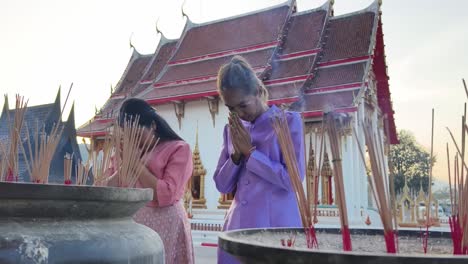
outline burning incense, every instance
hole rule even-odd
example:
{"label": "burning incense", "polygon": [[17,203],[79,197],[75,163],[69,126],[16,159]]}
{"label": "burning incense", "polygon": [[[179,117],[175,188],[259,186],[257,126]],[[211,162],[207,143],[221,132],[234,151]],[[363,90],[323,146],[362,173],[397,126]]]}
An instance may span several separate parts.
{"label": "burning incense", "polygon": [[[390,190],[392,211],[395,230],[394,229],[395,234],[396,252],[399,252],[398,244],[398,240],[397,236],[398,234],[397,207],[396,203],[395,184],[393,165],[392,161],[389,157],[388,160],[389,171],[390,181]],[[384,118],[385,124],[385,133],[387,141],[388,147],[390,150],[390,135],[388,117],[386,114]]]}
{"label": "burning incense", "polygon": [[[462,239],[460,226],[457,212],[455,211],[456,207],[453,202],[456,201],[456,180],[455,185],[452,192],[452,183],[450,167],[450,160],[449,147],[447,142],[447,159],[448,169],[449,185],[450,195],[451,211],[451,215],[449,218],[449,223],[453,245],[453,255],[460,255],[462,252],[461,243],[461,239]],[[457,155],[455,158],[455,166],[458,166]],[[457,169],[455,169],[453,174],[456,174]],[[454,192],[455,196],[452,196]]]}
{"label": "burning incense", "polygon": [[[49,171],[52,159],[62,134],[64,127],[58,123],[57,123],[52,126],[51,132],[47,134],[44,125],[41,130],[37,123],[33,140],[33,144],[31,144],[31,136],[28,127],[26,126],[27,141],[28,147],[28,154],[25,150],[23,144],[20,144],[22,148],[25,161],[26,161],[28,171],[30,176],[31,182],[44,184],[48,182]],[[29,157],[26,155],[29,154]]]}
{"label": "burning incense", "polygon": [[[317,216],[318,202],[318,193],[319,177],[322,170],[323,164],[324,155],[325,143],[324,145],[325,135],[324,131],[325,129],[323,120],[322,123],[320,133],[320,144],[318,152],[319,152],[318,161],[318,166],[316,166],[316,169],[314,173],[314,210],[313,214],[314,220],[314,224],[318,222]],[[316,143],[317,141],[317,135],[316,137]]]}
{"label": "burning incense", "polygon": [[76,181],[76,185],[86,185],[87,181],[89,177],[90,168],[90,164],[91,163],[87,162],[84,164],[80,161],[79,160],[75,169]]}
{"label": "burning incense", "polygon": [[[109,176],[107,172],[111,165],[112,158],[112,154],[114,150],[114,142],[110,136],[109,136],[104,139],[104,142],[102,150],[97,150],[91,151],[89,156],[88,163],[92,163],[92,171],[94,180],[92,185],[99,186],[107,186],[108,175]],[[91,148],[94,149],[93,142]]]}
{"label": "burning incense", "polygon": [[132,188],[136,183],[140,174],[144,168],[144,165],[141,160],[146,152],[147,153],[153,151],[159,140],[158,138],[153,145],[154,135],[143,140],[141,131],[142,129],[138,124],[139,117],[138,116],[130,120],[125,120],[123,126],[114,125],[114,144],[119,147],[115,147],[115,155],[118,172],[117,174],[119,187]]}
{"label": "burning incense", "polygon": [[[18,168],[18,147],[21,143],[21,136],[20,135],[23,124],[25,113],[27,109],[27,101],[25,102],[23,96],[16,95],[14,118],[13,122],[10,118],[8,110],[7,115],[8,123],[13,125],[9,127],[9,147],[7,159],[8,159],[8,166],[6,170],[6,181],[18,181],[18,177],[19,173]],[[5,101],[9,100],[5,94]]]}
{"label": "burning incense", "polygon": [[[371,171],[371,175],[368,175],[369,186],[370,186],[382,223],[384,231],[384,235],[387,251],[389,253],[397,253],[397,237],[396,237],[394,225],[396,226],[396,222],[393,222],[392,218],[391,201],[389,193],[388,184],[385,179],[388,176],[386,170],[383,157],[384,155],[384,150],[383,143],[379,134],[379,131],[374,132],[372,121],[373,112],[371,110],[367,110],[363,123],[363,128],[365,140],[370,160]],[[366,171],[368,171],[362,147],[355,128],[353,126],[353,134],[358,145],[360,155],[363,163],[366,168]]]}
{"label": "burning incense", "polygon": [[4,181],[6,177],[6,173],[7,169],[9,166],[8,157],[7,153],[6,146],[5,147],[1,141],[0,143],[0,181]]}
{"label": "burning incense", "polygon": [[72,184],[71,176],[72,174],[72,155],[71,155],[68,153],[67,152],[64,158],[64,183],[65,185],[69,185]]}
{"label": "burning incense", "polygon": [[[434,109],[432,109],[432,120],[431,141],[431,146],[429,175],[428,192],[428,200],[426,203],[426,232],[423,238],[423,245],[424,253],[427,253],[428,240],[429,234],[429,228],[431,224],[432,226],[431,210],[432,206],[432,191],[431,193],[432,177],[433,146],[434,130]],[[462,152],[463,154],[464,152],[464,146]],[[462,178],[463,176],[463,168],[462,170]],[[465,106],[465,112],[466,110],[466,104]],[[463,137],[463,143],[464,141],[464,135]],[[463,124],[464,122],[464,117],[463,119]],[[463,155],[462,153],[462,159],[463,157],[464,153]]]}
{"label": "burning incense", "polygon": [[351,251],[352,249],[351,239],[346,205],[345,193],[344,188],[343,171],[341,159],[341,151],[340,147],[341,137],[338,133],[336,123],[335,116],[336,115],[332,112],[325,114],[328,135],[330,143],[330,147],[332,156],[332,160],[334,175],[334,179],[336,195],[337,204],[340,214],[340,219],[343,242],[343,251]]}
{"label": "burning incense", "polygon": [[283,155],[290,178],[292,186],[294,190],[296,199],[300,213],[302,222],[305,229],[306,235],[307,245],[309,248],[318,247],[317,239],[315,234],[315,230],[312,222],[310,208],[307,201],[301,181],[297,158],[295,153],[292,139],[285,113],[282,112],[272,117],[272,125],[277,136],[281,151]]}

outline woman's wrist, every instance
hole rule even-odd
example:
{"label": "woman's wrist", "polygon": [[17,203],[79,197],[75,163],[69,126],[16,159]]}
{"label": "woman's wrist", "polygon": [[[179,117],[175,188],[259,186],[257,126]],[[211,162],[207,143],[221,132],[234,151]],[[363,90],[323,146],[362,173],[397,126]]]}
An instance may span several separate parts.
{"label": "woman's wrist", "polygon": [[231,159],[233,162],[234,163],[237,165],[239,165],[242,157],[242,154],[240,153],[235,152],[231,154]]}
{"label": "woman's wrist", "polygon": [[256,147],[254,146],[252,146],[246,155],[245,153],[244,155],[246,162],[250,157],[252,153],[256,150]]}

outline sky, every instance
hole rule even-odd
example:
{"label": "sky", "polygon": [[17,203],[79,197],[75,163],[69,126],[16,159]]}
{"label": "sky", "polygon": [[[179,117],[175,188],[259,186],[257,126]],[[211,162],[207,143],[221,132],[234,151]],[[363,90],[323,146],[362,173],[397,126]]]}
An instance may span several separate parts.
{"label": "sky", "polygon": [[[93,116],[95,107],[102,106],[110,94],[110,87],[117,84],[127,64],[131,54],[130,41],[139,52],[145,54],[153,53],[159,40],[155,27],[158,18],[161,31],[169,38],[179,38],[186,20],[181,16],[182,0],[134,0],[130,1],[110,0],[0,0],[0,94],[8,94],[12,99],[17,92],[29,99],[29,105],[51,103],[55,98],[58,87],[62,85],[62,104],[73,81],[73,87],[66,109],[70,109],[71,103],[75,103],[76,127],[80,126]],[[430,151],[431,137],[431,109],[435,108],[434,150],[437,160],[433,175],[439,179],[447,180],[447,166],[445,144],[451,140],[445,127],[450,127],[459,141],[461,130],[461,117],[467,97],[460,79],[468,77],[468,17],[464,13],[468,8],[468,0],[383,0],[382,11],[383,27],[390,85],[397,129],[410,130],[421,145]],[[282,3],[277,0],[186,0],[184,9],[194,23],[200,23],[236,15]],[[334,8],[335,16],[364,9],[371,4],[373,0],[335,0]],[[297,0],[299,11],[321,6],[326,0]],[[4,98],[0,97],[0,107]]]}

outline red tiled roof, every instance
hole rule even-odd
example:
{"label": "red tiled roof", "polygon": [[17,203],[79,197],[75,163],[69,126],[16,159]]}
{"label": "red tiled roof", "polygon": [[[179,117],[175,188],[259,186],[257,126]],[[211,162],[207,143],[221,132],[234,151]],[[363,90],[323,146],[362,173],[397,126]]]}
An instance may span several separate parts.
{"label": "red tiled roof", "polygon": [[269,94],[269,100],[278,100],[276,99],[295,97],[299,96],[299,91],[303,84],[303,81],[298,81],[298,82],[279,85],[267,86],[267,87]]}
{"label": "red tiled roof", "polygon": [[321,35],[323,27],[324,22],[328,11],[322,10],[296,15],[291,18],[290,23],[289,29],[284,47],[282,54],[287,54],[301,51],[314,49],[319,47],[319,42]]}
{"label": "red tiled roof", "polygon": [[[217,75],[218,70],[223,64],[228,62],[233,56],[224,57],[213,59],[200,61],[192,63],[186,64],[171,65],[164,74],[162,78],[157,82],[160,83],[178,80],[182,80],[192,78],[204,76]],[[270,48],[271,49],[260,50],[242,54],[243,57],[254,67],[264,66],[272,56],[274,49]]]}
{"label": "red tiled roof", "polygon": [[174,97],[183,95],[201,93],[211,91],[216,91],[217,89],[216,85],[216,81],[210,81],[206,82],[201,82],[197,83],[166,87],[157,88],[153,88],[150,92],[144,95],[144,99],[148,100],[160,98],[170,97]]}
{"label": "red tiled roof", "polygon": [[149,65],[149,68],[146,73],[146,74],[140,79],[144,81],[147,80],[153,80],[157,77],[168,61],[173,52],[175,47],[177,43],[177,41],[173,41],[167,43],[160,47],[160,48],[157,54],[152,58],[151,65]]}
{"label": "red tiled roof", "polygon": [[145,69],[152,57],[153,56],[142,56],[140,57],[135,59],[126,73],[126,74],[121,80],[116,88],[115,93],[123,93],[128,91],[133,88],[138,83],[141,78],[143,74]]}
{"label": "red tiled roof", "polygon": [[77,129],[77,136],[86,137],[84,136],[89,136],[93,134],[97,134],[97,132],[105,132],[112,124],[112,122],[101,122],[98,120],[94,120],[90,122]]}
{"label": "red tiled roof", "polygon": [[310,86],[308,89],[318,88],[351,83],[362,82],[363,80],[366,63],[364,62],[362,63],[358,63],[332,67],[324,68],[319,68],[314,77]]}
{"label": "red tiled roof", "polygon": [[357,96],[358,90],[348,91],[328,93],[316,94],[308,94],[304,95],[305,107],[304,111],[316,111],[331,110],[339,108],[352,107],[354,98]]}
{"label": "red tiled roof", "polygon": [[279,7],[274,8],[261,12],[208,24],[194,27],[188,30],[179,47],[173,60],[178,60],[202,55],[244,47],[251,46],[258,44],[271,42],[276,40],[289,11],[289,5],[284,5]]}
{"label": "red tiled roof", "polygon": [[328,37],[324,46],[322,62],[346,58],[356,57],[368,55],[370,46],[372,33],[374,25],[375,12],[366,12],[364,13],[331,19],[330,19],[327,32],[324,33],[328,35]]}
{"label": "red tiled roof", "polygon": [[286,60],[282,61],[274,61],[271,66],[272,66],[272,71],[271,75],[269,79],[271,80],[289,77],[307,74],[310,70],[315,59],[315,55],[311,55],[313,56],[302,57],[295,59]]}

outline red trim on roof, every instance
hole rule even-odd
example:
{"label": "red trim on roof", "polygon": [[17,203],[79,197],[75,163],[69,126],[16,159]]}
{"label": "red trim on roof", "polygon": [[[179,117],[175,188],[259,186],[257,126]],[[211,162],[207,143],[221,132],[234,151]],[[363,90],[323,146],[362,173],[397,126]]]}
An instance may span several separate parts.
{"label": "red trim on roof", "polygon": [[[173,86],[178,85],[191,83],[196,82],[204,82],[208,81],[215,80],[217,79],[217,75],[205,75],[207,76],[203,76],[192,78],[179,80],[166,82],[158,83],[153,84],[153,87],[158,88],[169,86]],[[255,71],[263,70],[267,67],[263,66],[260,66],[262,67],[256,67],[252,69]]]}
{"label": "red trim on roof", "polygon": [[108,118],[106,119],[96,119],[95,121],[99,122],[100,123],[108,123],[114,121],[112,120],[116,120],[112,118]]}
{"label": "red trim on roof", "polygon": [[183,80],[171,81],[167,82],[159,83],[154,84],[153,87],[158,88],[168,86],[173,86],[187,83],[198,82],[203,82],[212,80],[216,79],[217,76],[213,75],[209,76],[205,76],[187,79]]}
{"label": "red trim on roof", "polygon": [[208,54],[200,56],[193,57],[169,62],[168,65],[173,65],[185,63],[194,62],[201,60],[227,56],[228,55],[236,54],[245,52],[254,51],[260,49],[268,48],[278,46],[276,45],[280,42],[276,41],[271,42],[267,43],[251,46],[225,51]]}
{"label": "red trim on roof", "polygon": [[117,93],[119,94],[115,94],[111,95],[110,99],[120,99],[125,98],[125,94],[123,93]]}
{"label": "red trim on roof", "polygon": [[325,92],[334,91],[344,90],[346,89],[362,87],[363,85],[367,85],[367,83],[368,82],[364,83],[358,82],[360,83],[353,83],[349,84],[332,86],[317,88],[312,89],[308,90],[305,91],[306,94],[312,94]]}
{"label": "red trim on roof", "polygon": [[268,100],[268,105],[280,104],[287,103],[295,102],[299,100],[299,97],[292,97],[288,98],[282,98],[278,99]]}
{"label": "red trim on roof", "polygon": [[[312,111],[302,112],[303,117],[319,117],[323,116],[324,112],[321,110],[317,110],[319,111]],[[359,109],[356,107],[346,107],[348,108],[343,108],[335,109],[334,111],[338,113],[346,113],[355,112]]]}
{"label": "red trim on roof", "polygon": [[372,58],[372,56],[363,56],[359,57],[349,58],[336,60],[325,62],[319,63],[318,68],[328,66],[332,66],[349,63],[354,62],[362,61],[367,60]]}
{"label": "red trim on roof", "polygon": [[297,76],[284,78],[272,80],[262,82],[266,85],[280,84],[283,83],[292,82],[302,80],[306,80],[312,74],[305,74],[307,75],[303,75]]}
{"label": "red trim on roof", "polygon": [[150,104],[159,104],[171,102],[175,101],[190,100],[199,99],[203,97],[214,96],[215,96],[219,95],[217,91],[209,91],[211,92],[206,92],[190,94],[161,98],[147,99],[146,101]]}
{"label": "red trim on roof", "polygon": [[155,80],[142,80],[141,79],[140,84],[150,84]]}
{"label": "red trim on roof", "polygon": [[77,132],[77,136],[82,137],[94,137],[101,136],[105,136],[109,133],[106,131],[96,131],[94,132]]}
{"label": "red trim on roof", "polygon": [[280,60],[288,59],[293,58],[317,54],[322,49],[311,49],[313,50],[309,50],[297,52],[281,55],[279,57]]}

